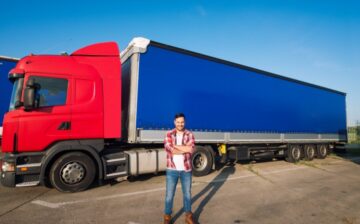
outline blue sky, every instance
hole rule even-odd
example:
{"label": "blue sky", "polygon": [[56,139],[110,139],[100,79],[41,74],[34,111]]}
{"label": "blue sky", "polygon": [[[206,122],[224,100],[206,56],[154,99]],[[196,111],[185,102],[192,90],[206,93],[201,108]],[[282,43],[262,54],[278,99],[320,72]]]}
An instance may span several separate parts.
{"label": "blue sky", "polygon": [[105,1],[32,1],[2,0],[0,8],[0,55],[19,57],[32,53],[38,54],[45,53],[57,54],[64,51],[71,52],[87,44],[112,40],[118,42],[121,49],[125,48],[128,43],[133,37],[142,36],[164,43],[217,57],[315,84],[342,91],[347,93],[347,106],[348,124],[353,125],[360,116],[360,1],[305,1],[252,1],[248,0],[230,1],[190,1],[186,0],[150,1]]}

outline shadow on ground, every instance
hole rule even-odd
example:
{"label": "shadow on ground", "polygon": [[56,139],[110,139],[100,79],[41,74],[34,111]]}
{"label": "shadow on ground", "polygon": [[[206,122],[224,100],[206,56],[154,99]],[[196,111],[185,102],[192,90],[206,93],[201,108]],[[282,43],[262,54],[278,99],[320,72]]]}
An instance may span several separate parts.
{"label": "shadow on ground", "polygon": [[338,147],[333,150],[333,153],[337,156],[347,160],[349,160],[355,163],[360,165],[360,144],[348,144],[342,147]]}
{"label": "shadow on ground", "polygon": [[[194,218],[195,220],[199,220],[201,214],[204,208],[217,192],[223,185],[225,183],[229,176],[235,173],[235,169],[234,164],[230,164],[221,170],[219,174],[212,180],[198,193],[194,196],[192,198],[192,204],[198,200],[202,197],[205,196],[202,200],[199,205],[195,210],[193,207],[194,211]],[[175,214],[172,220],[173,220],[174,223],[184,212],[183,208],[182,208]]]}

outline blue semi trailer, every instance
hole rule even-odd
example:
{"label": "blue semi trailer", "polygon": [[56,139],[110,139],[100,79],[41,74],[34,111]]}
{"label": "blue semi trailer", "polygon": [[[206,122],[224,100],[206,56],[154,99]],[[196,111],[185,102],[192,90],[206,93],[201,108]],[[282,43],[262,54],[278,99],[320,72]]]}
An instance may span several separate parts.
{"label": "blue semi trailer", "polygon": [[173,128],[173,115],[178,112],[184,112],[187,117],[187,127],[194,132],[198,146],[193,158],[194,171],[195,175],[202,175],[208,173],[214,164],[216,155],[221,155],[222,159],[245,160],[266,157],[284,157],[287,161],[295,162],[301,159],[311,160],[315,157],[324,158],[335,145],[347,141],[345,93],[220,59],[141,38],[135,38],[122,53],[123,99],[123,114],[123,130],[127,135],[127,143],[161,143],[167,130]]}
{"label": "blue semi trailer", "polygon": [[14,68],[18,60],[19,59],[4,56],[0,56],[0,108],[0,139],[2,135],[3,118],[4,114],[8,111],[10,102],[10,98],[12,89],[13,88],[11,83],[9,82],[8,78],[8,74],[11,69]]}

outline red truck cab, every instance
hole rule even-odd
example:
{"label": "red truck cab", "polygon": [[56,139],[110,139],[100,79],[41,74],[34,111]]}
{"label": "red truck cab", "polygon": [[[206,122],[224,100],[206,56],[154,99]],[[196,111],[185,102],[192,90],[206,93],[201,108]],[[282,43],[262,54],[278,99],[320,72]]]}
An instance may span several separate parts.
{"label": "red truck cab", "polygon": [[[86,188],[94,179],[93,177],[84,184],[84,180],[90,176],[85,166],[99,166],[95,170],[100,178],[103,174],[103,164],[98,154],[104,147],[104,139],[121,139],[121,66],[118,46],[113,41],[91,45],[80,49],[69,55],[30,55],[21,59],[14,69],[10,71],[9,79],[14,84],[9,111],[4,117],[3,127],[1,183],[7,187],[36,185],[48,178],[56,188],[65,191],[77,191]],[[67,159],[64,152],[72,152],[72,157],[87,158],[82,162],[71,164],[66,164]],[[57,181],[55,176],[49,178],[50,169],[63,169],[62,175]],[[64,167],[60,168],[52,165],[57,162]]]}

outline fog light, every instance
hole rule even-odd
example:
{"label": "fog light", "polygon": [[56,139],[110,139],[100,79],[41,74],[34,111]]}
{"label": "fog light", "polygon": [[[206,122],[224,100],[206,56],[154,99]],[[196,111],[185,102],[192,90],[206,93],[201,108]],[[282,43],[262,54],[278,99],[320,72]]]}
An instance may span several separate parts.
{"label": "fog light", "polygon": [[4,162],[3,161],[1,168],[2,166],[2,171],[5,172],[14,172],[15,170],[15,165],[14,163]]}

